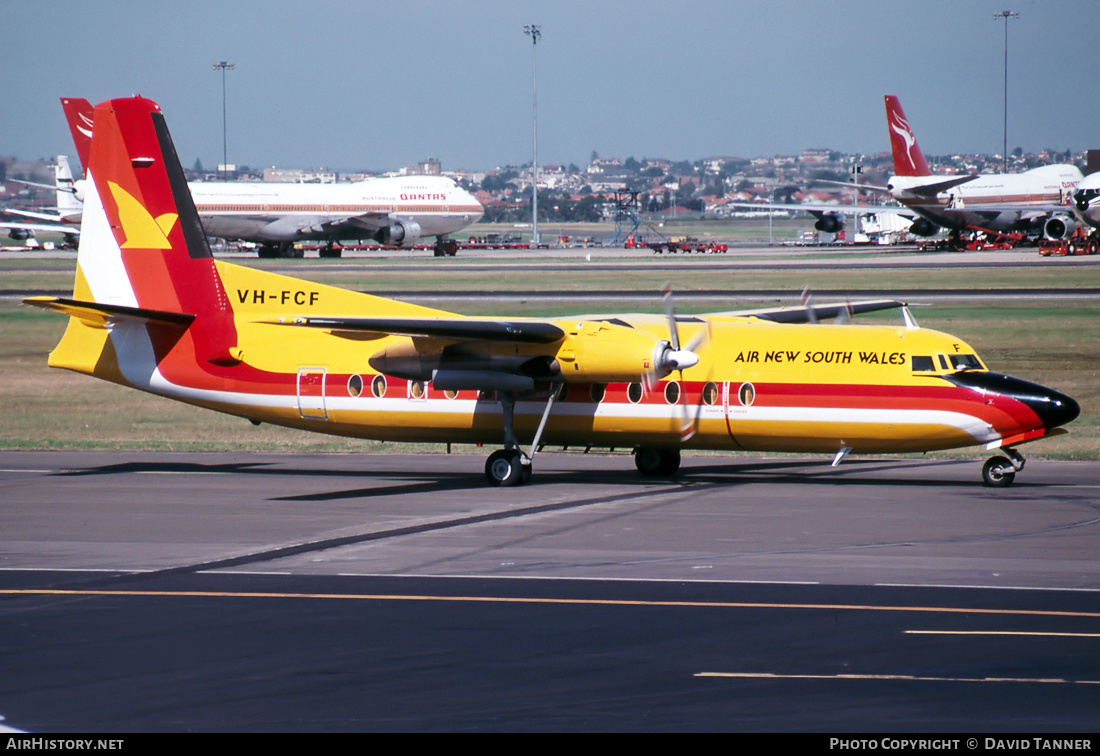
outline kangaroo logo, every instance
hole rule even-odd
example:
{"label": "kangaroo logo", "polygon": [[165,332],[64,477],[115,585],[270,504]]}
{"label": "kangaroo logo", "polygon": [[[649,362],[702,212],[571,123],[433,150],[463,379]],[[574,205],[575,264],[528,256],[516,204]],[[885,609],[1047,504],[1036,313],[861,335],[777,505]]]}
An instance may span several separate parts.
{"label": "kangaroo logo", "polygon": [[78,131],[90,140],[92,137],[92,120],[82,113],[78,113],[77,115],[80,120],[80,124],[74,124]]}
{"label": "kangaroo logo", "polygon": [[917,167],[911,153],[913,148],[916,144],[916,140],[906,119],[899,113],[893,112],[891,115],[890,129],[902,139],[905,144],[906,158],[909,162],[911,168],[916,171]]}

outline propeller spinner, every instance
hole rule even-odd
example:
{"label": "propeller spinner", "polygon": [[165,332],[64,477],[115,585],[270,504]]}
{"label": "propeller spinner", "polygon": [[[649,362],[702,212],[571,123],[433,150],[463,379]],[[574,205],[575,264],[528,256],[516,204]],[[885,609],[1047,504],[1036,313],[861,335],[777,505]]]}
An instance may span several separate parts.
{"label": "propeller spinner", "polygon": [[[669,340],[659,342],[655,350],[652,370],[645,378],[646,387],[651,389],[660,378],[674,371],[678,372],[680,384],[684,383],[682,371],[699,364],[700,358],[696,351],[710,339],[710,322],[696,333],[688,344],[682,346],[670,288],[667,284],[661,291],[669,328]],[[681,441],[686,441],[694,435],[694,425],[688,415],[688,408],[685,401],[685,392],[681,389],[676,402],[680,412],[681,422]]]}

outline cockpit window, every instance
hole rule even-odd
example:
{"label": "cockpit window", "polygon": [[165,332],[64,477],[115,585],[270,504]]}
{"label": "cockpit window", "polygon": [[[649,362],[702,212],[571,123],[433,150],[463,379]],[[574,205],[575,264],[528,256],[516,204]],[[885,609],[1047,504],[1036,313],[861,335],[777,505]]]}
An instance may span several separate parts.
{"label": "cockpit window", "polygon": [[952,366],[955,370],[979,370],[983,369],[982,364],[974,354],[952,354],[950,358]]}
{"label": "cockpit window", "polygon": [[912,370],[915,372],[926,372],[935,370],[935,365],[931,356],[922,356],[914,355],[912,358]]}

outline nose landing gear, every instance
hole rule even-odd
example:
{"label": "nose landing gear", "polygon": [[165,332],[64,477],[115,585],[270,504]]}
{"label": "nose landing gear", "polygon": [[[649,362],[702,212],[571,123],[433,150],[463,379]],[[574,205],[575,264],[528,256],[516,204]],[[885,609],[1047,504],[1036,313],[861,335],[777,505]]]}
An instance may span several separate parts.
{"label": "nose landing gear", "polygon": [[986,461],[982,469],[983,485],[990,487],[1007,487],[1014,482],[1015,473],[1023,469],[1026,461],[1016,450],[1006,447],[1003,451],[1008,456],[995,456]]}

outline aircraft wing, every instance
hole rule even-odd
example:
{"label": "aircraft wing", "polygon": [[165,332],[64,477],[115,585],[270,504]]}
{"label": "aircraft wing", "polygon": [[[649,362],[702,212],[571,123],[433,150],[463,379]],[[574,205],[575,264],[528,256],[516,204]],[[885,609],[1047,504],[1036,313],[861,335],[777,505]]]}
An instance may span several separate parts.
{"label": "aircraft wing", "polygon": [[849,189],[857,189],[861,191],[874,192],[886,194],[890,194],[890,189],[886,186],[871,184],[859,184],[858,186],[850,181],[842,181],[826,179],[812,179],[808,181],[808,185],[812,186],[817,185],[829,185],[848,188]]}
{"label": "aircraft wing", "polygon": [[[299,318],[260,321],[278,325],[288,325],[351,333],[405,336],[415,338],[433,338],[463,342],[503,342],[545,344],[553,343],[565,337],[565,331],[551,322],[532,320],[502,320],[459,317],[451,318],[323,317],[305,316]],[[727,317],[751,317],[781,323],[803,323],[840,317],[846,313],[850,315],[905,307],[906,303],[895,300],[869,300],[858,302],[799,305],[771,308],[758,308],[717,313],[711,315]],[[688,322],[699,319],[688,316],[678,320]]]}
{"label": "aircraft wing", "polygon": [[[56,213],[49,213],[26,210],[14,208],[3,208],[2,212],[40,220],[49,221],[60,224],[64,222],[61,215]],[[79,230],[78,226],[74,225],[74,230]]]}
{"label": "aircraft wing", "polygon": [[333,225],[351,225],[369,231],[376,231],[389,225],[390,221],[390,213],[386,212],[373,212],[348,217]]}
{"label": "aircraft wing", "polygon": [[381,212],[371,212],[361,214],[333,217],[317,217],[314,225],[302,228],[301,230],[317,233],[338,233],[353,229],[361,231],[368,235],[372,234],[391,225],[393,221],[392,216],[401,213]]}
{"label": "aircraft wing", "polygon": [[512,342],[550,344],[564,337],[566,332],[553,324],[543,321],[519,321],[457,317],[453,318],[328,317],[310,317],[261,322],[283,325],[290,325],[335,331],[441,339],[472,342],[477,341]]}
{"label": "aircraft wing", "polygon": [[1073,205],[1055,203],[1043,204],[981,203],[973,203],[968,202],[957,208],[947,208],[970,212],[995,214],[1005,212],[1015,212],[1020,213],[1022,218],[1038,218],[1055,213],[1073,214]]}
{"label": "aircraft wing", "polygon": [[59,224],[25,223],[0,221],[0,229],[9,231],[21,232],[25,232],[30,235],[36,232],[54,232],[66,235],[78,235],[81,229],[77,226]]}
{"label": "aircraft wing", "polygon": [[57,184],[46,184],[19,179],[9,178],[7,181],[14,183],[18,183],[39,188],[47,189],[53,191],[61,191],[75,194],[76,192],[75,188],[71,187],[58,187]]}
{"label": "aircraft wing", "polygon": [[916,217],[917,213],[908,208],[895,205],[855,205],[821,204],[808,203],[804,204],[772,204],[750,203],[730,203],[730,207],[759,210],[779,210],[807,212],[818,217],[825,214],[872,214],[887,213],[899,215],[911,219]]}
{"label": "aircraft wing", "polygon": [[904,302],[893,300],[867,300],[858,302],[799,305],[774,308],[751,309],[714,313],[710,315],[730,317],[752,317],[784,324],[805,323],[836,318],[846,314],[850,315],[892,309],[898,309],[908,305]]}

